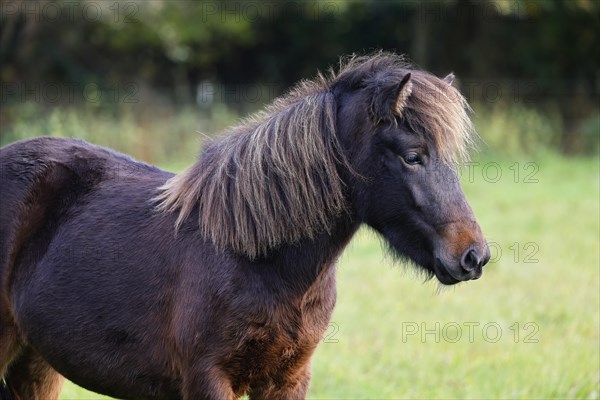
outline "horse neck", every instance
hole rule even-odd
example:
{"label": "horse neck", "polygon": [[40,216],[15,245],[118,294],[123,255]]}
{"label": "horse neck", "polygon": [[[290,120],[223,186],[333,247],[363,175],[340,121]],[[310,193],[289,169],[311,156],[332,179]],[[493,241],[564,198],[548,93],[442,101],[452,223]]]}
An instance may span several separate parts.
{"label": "horse neck", "polygon": [[334,283],[331,279],[334,275],[336,262],[341,253],[358,229],[359,224],[346,216],[340,219],[328,233],[320,233],[313,238],[305,239],[298,243],[292,244],[285,244],[274,250],[268,256],[250,263],[256,271],[266,272],[262,276],[270,286],[279,288],[281,292],[294,296],[301,296],[316,285],[326,285]]}

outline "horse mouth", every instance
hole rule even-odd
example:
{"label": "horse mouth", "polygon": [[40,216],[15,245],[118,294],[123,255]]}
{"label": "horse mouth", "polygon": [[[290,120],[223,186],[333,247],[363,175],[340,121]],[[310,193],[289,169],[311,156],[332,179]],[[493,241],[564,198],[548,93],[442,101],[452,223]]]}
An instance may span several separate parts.
{"label": "horse mouth", "polygon": [[481,277],[483,271],[479,268],[478,270],[469,272],[464,271],[460,272],[453,269],[449,267],[443,262],[438,258],[436,258],[433,269],[436,277],[442,284],[447,285],[453,285],[460,282],[477,279]]}

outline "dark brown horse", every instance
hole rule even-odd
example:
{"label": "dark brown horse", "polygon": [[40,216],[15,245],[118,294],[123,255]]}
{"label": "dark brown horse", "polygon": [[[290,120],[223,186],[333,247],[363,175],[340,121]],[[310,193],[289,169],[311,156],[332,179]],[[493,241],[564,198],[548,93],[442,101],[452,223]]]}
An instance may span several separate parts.
{"label": "dark brown horse", "polygon": [[337,74],[301,83],[292,92],[206,147],[198,161],[186,171],[173,175],[109,150],[76,139],[38,138],[15,143],[0,149],[0,377],[4,377],[3,395],[25,400],[57,398],[63,376],[90,390],[116,397],[135,399],[234,399],[246,393],[253,399],[304,399],[309,385],[311,356],[327,327],[335,302],[335,261],[363,222],[385,237],[393,252],[447,285],[480,277],[490,250],[460,188],[453,165],[466,154],[472,129],[465,100],[451,85],[452,76],[442,79],[412,68],[392,54],[349,59]]}

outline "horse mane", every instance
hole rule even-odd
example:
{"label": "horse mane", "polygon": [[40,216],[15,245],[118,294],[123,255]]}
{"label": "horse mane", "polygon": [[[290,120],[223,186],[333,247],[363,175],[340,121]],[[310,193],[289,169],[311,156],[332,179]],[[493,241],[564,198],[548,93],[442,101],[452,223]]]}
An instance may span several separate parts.
{"label": "horse mane", "polygon": [[[239,125],[226,131],[222,137],[209,143],[196,163],[161,186],[156,198],[158,211],[171,212],[180,211],[175,225],[178,229],[197,206],[201,234],[221,250],[229,248],[252,259],[265,254],[282,243],[295,243],[304,238],[312,238],[318,233],[331,231],[334,219],[348,210],[343,183],[338,170],[339,165],[349,168],[336,133],[336,104],[332,89],[337,85],[368,86],[373,77],[384,76],[397,83],[407,72],[411,72],[413,88],[402,115],[414,130],[432,138],[443,160],[452,162],[466,155],[472,129],[466,101],[458,91],[440,79],[428,73],[410,69],[410,65],[397,55],[381,52],[371,56],[352,57],[342,62],[338,73],[331,71],[327,77],[319,74],[316,79],[302,81],[286,95],[277,99],[263,111],[243,120]],[[376,83],[371,83],[376,96],[378,88]]]}
{"label": "horse mane", "polygon": [[245,120],[222,138],[209,144],[196,164],[171,179],[161,188],[159,209],[166,211],[180,210],[176,225],[180,225],[197,205],[201,232],[219,248],[231,247],[234,251],[254,258],[284,242],[296,242],[303,238],[331,228],[331,220],[345,210],[342,181],[337,168],[342,152],[335,133],[336,106],[332,94],[322,90],[319,81],[306,81],[297,86],[290,94],[277,100],[265,110]]}

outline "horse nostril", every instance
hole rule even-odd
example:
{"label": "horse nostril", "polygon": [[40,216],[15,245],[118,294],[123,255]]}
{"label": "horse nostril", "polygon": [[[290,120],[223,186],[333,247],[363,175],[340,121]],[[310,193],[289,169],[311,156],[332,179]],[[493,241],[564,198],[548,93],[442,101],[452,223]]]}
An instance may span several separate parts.
{"label": "horse nostril", "polygon": [[475,249],[471,248],[464,253],[461,259],[461,266],[464,270],[469,271],[475,270],[475,269],[484,265],[483,258]]}
{"label": "horse nostril", "polygon": [[481,264],[482,268],[484,266],[490,261],[491,257],[491,253],[489,247],[486,247],[486,249],[484,257]]}

